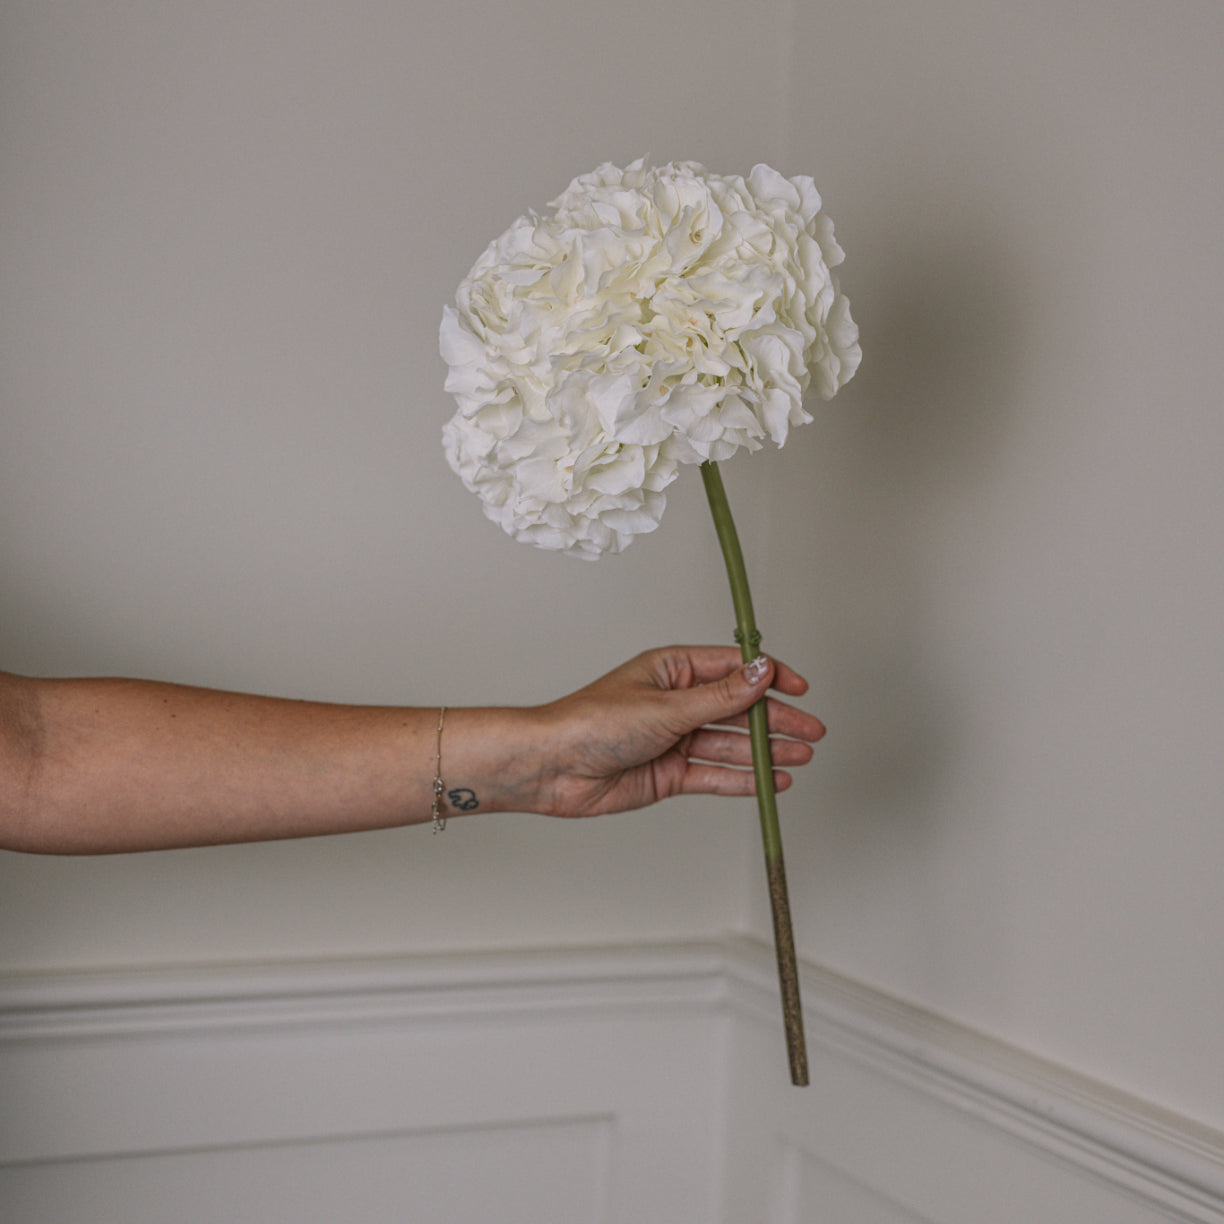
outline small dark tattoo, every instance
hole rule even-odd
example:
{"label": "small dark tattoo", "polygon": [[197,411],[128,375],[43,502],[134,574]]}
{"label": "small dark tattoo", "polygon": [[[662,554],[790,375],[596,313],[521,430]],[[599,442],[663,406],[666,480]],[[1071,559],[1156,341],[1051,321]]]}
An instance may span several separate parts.
{"label": "small dark tattoo", "polygon": [[468,788],[456,788],[447,791],[447,797],[452,807],[460,811],[470,811],[476,809],[479,805],[475,792]]}

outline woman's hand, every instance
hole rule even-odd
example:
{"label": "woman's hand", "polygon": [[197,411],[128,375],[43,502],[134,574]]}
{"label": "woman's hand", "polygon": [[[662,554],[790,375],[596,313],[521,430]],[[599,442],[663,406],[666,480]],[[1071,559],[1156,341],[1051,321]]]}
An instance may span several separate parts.
{"label": "woman's hand", "polygon": [[[791,669],[764,656],[745,665],[734,647],[672,647],[647,651],[575,693],[540,709],[548,729],[549,760],[539,779],[539,810],[558,816],[596,815],[641,807],[672,795],[702,793],[747,797],[755,792],[750,740],[746,731],[748,709],[771,688],[789,696],[802,696],[808,683]],[[826,728],[818,719],[786,703],[769,698],[768,707],[773,764],[784,768],[806,764]],[[783,768],[775,770],[775,788],[785,790],[792,776]]]}

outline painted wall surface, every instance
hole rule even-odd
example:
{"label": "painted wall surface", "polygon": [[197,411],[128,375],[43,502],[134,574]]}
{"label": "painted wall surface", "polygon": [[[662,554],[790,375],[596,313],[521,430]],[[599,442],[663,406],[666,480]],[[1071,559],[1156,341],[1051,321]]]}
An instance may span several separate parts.
{"label": "painted wall surface", "polygon": [[[742,172],[758,159],[816,177],[849,255],[842,277],[863,330],[864,366],[853,384],[781,453],[734,462],[726,472],[750,554],[767,646],[806,671],[831,736],[782,809],[796,923],[805,955],[1202,1120],[1224,1126],[1224,1076],[1218,1056],[1224,839],[1221,492],[1223,93],[1215,63],[1224,25],[1219,5],[779,4],[772,20],[724,3],[510,3],[410,12],[398,4],[5,5],[0,28],[0,660],[18,672],[134,674],[305,697],[382,702],[534,701],[556,695],[656,641],[727,639],[728,602],[696,474],[678,484],[661,533],[594,567],[510,544],[441,460],[437,431],[449,412],[435,340],[440,308],[482,246],[517,214],[603,159],[691,157]],[[527,817],[456,821],[440,839],[421,831],[89,861],[0,856],[0,971],[669,938],[767,926],[753,812],[709,801],[568,826]]]}
{"label": "painted wall surface", "polygon": [[[264,2],[249,4],[9,4],[0,9],[0,398],[0,653],[8,670],[54,674],[130,674],[300,697],[409,704],[528,703],[562,695],[648,646],[679,640],[729,641],[733,614],[697,471],[679,484],[662,533],[597,566],[516,545],[490,523],[444,462],[439,430],[453,410],[436,341],[442,308],[485,245],[528,206],[543,206],[575,176],[608,159],[691,157],[741,170],[781,152],[780,41],[737,36],[732,4],[485,3],[463,6]],[[442,838],[417,829],[325,841],[90,861],[43,861],[0,855],[0,966],[22,968],[700,936],[744,924],[755,815],[738,804],[676,804],[663,811],[571,826],[529,817],[454,822]],[[750,493],[753,476],[727,473]]]}
{"label": "painted wall surface", "polygon": [[[866,4],[801,5],[791,59],[787,163],[816,167],[848,258],[844,278],[863,331],[863,370],[833,407],[776,457],[768,603],[815,685],[812,700],[831,728],[785,833],[799,944],[810,957],[1218,1126],[1224,1121],[1220,1015],[1224,1012],[1224,751],[1224,477],[1224,85],[1216,52],[1224,43],[1224,8],[1216,4]],[[761,886],[754,927],[768,930]]]}

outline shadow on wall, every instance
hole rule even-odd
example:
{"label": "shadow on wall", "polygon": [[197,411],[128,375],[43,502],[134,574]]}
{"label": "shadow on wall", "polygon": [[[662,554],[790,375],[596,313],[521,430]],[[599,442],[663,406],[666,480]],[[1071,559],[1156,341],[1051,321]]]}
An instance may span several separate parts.
{"label": "shadow on wall", "polygon": [[907,826],[920,840],[924,814],[955,768],[959,741],[972,714],[960,701],[955,654],[949,664],[947,637],[960,584],[984,549],[995,549],[987,500],[1015,413],[1024,328],[1024,274],[995,232],[950,232],[947,220],[940,230],[910,235],[902,248],[864,250],[847,264],[846,286],[863,336],[864,360],[860,373],[838,400],[815,409],[818,425],[784,460],[795,468],[779,483],[774,522],[814,522],[811,533],[781,532],[774,575],[808,572],[781,601],[811,623],[790,634],[814,650],[817,698],[835,730],[822,754],[821,788],[838,827],[824,830],[846,840],[835,852],[868,853],[884,827]]}
{"label": "shadow on wall", "polygon": [[916,237],[903,251],[886,253],[882,265],[856,270],[855,301],[869,352],[856,386],[861,406],[844,421],[856,471],[876,505],[887,506],[897,518],[909,518],[917,507],[954,499],[962,504],[987,483],[1004,444],[1008,420],[1014,412],[1022,328],[1022,286],[995,234],[941,234]]}

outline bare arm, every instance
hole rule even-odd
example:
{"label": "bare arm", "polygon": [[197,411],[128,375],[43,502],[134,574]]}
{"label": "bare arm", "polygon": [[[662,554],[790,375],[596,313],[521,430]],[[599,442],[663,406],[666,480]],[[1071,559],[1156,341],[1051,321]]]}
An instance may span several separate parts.
{"label": "bare arm", "polygon": [[[437,709],[329,705],[131,680],[33,680],[0,673],[0,847],[38,852],[101,853],[317,835],[417,823],[430,819],[437,740]],[[442,774],[458,803],[482,812],[517,811],[586,815],[637,807],[675,793],[751,794],[753,785],[742,713],[771,685],[797,696],[807,685],[789,669],[768,662],[755,682],[739,665],[735,651],[700,647],[650,651],[567,698],[540,707],[448,709],[442,745]],[[771,703],[776,765],[804,764],[824,729],[817,720],[787,704]]]}

